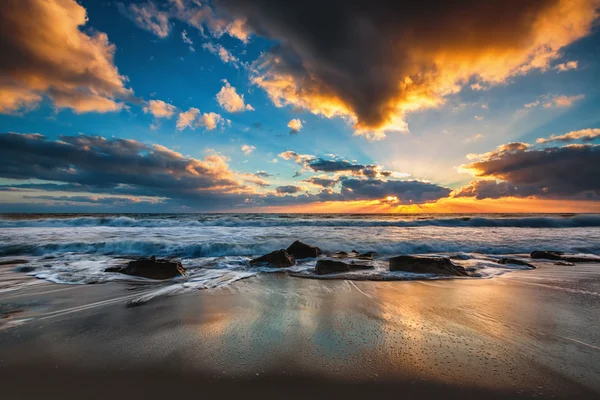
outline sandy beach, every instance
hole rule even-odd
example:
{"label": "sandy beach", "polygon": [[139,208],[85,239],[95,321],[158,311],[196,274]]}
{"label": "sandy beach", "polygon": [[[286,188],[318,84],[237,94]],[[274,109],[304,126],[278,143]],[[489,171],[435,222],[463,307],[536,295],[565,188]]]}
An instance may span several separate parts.
{"label": "sandy beach", "polygon": [[256,276],[221,288],[155,299],[134,308],[127,304],[150,290],[145,286],[114,283],[98,285],[56,285],[11,272],[9,265],[2,266],[3,278],[19,276],[22,283],[0,294],[3,315],[0,333],[0,385],[9,398],[97,398],[134,396],[152,398],[185,394],[303,398],[341,396],[353,398],[370,396],[526,398],[596,398],[600,393],[600,334],[598,314],[600,303],[600,264],[579,264],[568,267],[542,261],[534,271],[517,271],[490,279],[407,282],[369,282],[327,281],[293,278],[283,273]]}

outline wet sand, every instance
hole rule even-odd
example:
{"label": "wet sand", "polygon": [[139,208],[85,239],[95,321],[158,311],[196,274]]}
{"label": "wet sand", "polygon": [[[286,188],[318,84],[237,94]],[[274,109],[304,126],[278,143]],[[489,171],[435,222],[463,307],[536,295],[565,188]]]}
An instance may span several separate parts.
{"label": "wet sand", "polygon": [[535,271],[516,271],[492,279],[409,282],[370,282],[324,281],[294,278],[281,274],[262,275],[222,288],[151,300],[140,307],[127,307],[127,302],[143,295],[149,287],[114,284],[78,286],[56,285],[25,278],[15,290],[0,292],[0,305],[5,316],[0,321],[0,389],[11,398],[161,398],[185,395],[196,396],[292,398],[322,397],[469,398],[599,398],[600,389],[600,264],[580,264],[569,267],[543,263]]}

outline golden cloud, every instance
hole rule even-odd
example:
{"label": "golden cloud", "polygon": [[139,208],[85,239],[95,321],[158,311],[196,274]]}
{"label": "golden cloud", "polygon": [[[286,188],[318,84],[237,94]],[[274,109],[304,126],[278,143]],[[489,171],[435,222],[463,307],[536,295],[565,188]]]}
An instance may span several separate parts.
{"label": "golden cloud", "polygon": [[0,5],[0,31],[3,39],[0,43],[0,52],[3,56],[0,65],[0,112],[12,113],[34,108],[41,100],[43,95],[49,97],[57,108],[69,108],[78,113],[91,112],[107,112],[121,110],[125,105],[118,100],[134,100],[133,91],[125,86],[127,79],[119,73],[114,63],[115,46],[110,43],[106,34],[99,32],[88,35],[80,30],[87,22],[86,10],[74,0],[4,0]]}
{"label": "golden cloud", "polygon": [[[324,3],[308,1],[299,7],[281,2],[264,5],[262,1],[221,0],[217,3],[236,16],[244,16],[254,31],[279,42],[279,46],[264,55],[252,65],[251,81],[266,91],[275,105],[301,108],[326,117],[342,117],[351,123],[356,134],[378,139],[391,131],[407,131],[405,118],[408,113],[442,105],[447,96],[458,92],[465,86],[488,88],[535,69],[543,71],[552,68],[551,63],[561,56],[561,49],[590,33],[593,22],[598,16],[599,0],[473,1],[422,3],[389,2],[384,4],[349,1]],[[314,11],[317,7],[320,17],[315,19]]]}

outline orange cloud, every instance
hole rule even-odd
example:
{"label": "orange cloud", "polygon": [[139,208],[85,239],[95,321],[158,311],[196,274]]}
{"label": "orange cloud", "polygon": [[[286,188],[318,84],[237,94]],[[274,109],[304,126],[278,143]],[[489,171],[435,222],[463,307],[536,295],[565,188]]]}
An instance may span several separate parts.
{"label": "orange cloud", "polygon": [[[293,7],[283,2],[266,7],[259,1],[228,0],[223,2],[234,15],[246,15],[250,26],[258,26],[272,38],[280,40],[280,46],[253,63],[251,75],[251,82],[264,89],[277,107],[294,106],[327,117],[342,117],[352,124],[355,134],[378,140],[391,131],[408,131],[405,116],[410,112],[440,106],[448,96],[468,85],[485,88],[504,83],[512,77],[525,74],[534,69],[546,71],[559,56],[562,48],[589,34],[594,21],[598,16],[599,0],[572,0],[512,2],[499,1],[452,3],[440,3],[435,13],[425,5],[400,3],[381,7],[376,2],[368,6],[360,1],[318,6],[322,17],[315,20],[311,1],[301,7]],[[557,99],[556,106],[567,106],[566,99]]]}
{"label": "orange cloud", "polygon": [[74,0],[6,0],[1,3],[0,22],[0,30],[3,38],[0,44],[0,54],[4,55],[0,68],[0,112],[13,113],[34,108],[44,95],[50,98],[57,108],[69,108],[78,113],[119,111],[125,105],[118,100],[134,100],[133,91],[125,86],[126,78],[120,74],[114,63],[115,46],[110,43],[106,34],[99,32],[88,35],[80,30],[87,22],[86,10]]}

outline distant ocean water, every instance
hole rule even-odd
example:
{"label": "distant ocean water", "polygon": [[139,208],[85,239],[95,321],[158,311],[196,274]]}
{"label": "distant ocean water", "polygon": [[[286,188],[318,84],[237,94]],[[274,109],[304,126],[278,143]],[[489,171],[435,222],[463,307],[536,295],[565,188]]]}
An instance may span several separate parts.
{"label": "distant ocean water", "polygon": [[[435,214],[402,215],[360,214],[86,214],[0,214],[0,259],[25,258],[30,259],[31,275],[61,283],[81,284],[133,279],[124,275],[104,272],[105,267],[124,261],[119,257],[142,256],[172,257],[180,259],[190,275],[184,285],[195,288],[214,287],[250,276],[274,271],[267,267],[252,268],[248,262],[252,257],[287,247],[296,239],[319,247],[326,252],[347,251],[376,251],[375,270],[356,274],[379,274],[411,276],[405,273],[389,273],[386,258],[402,254],[420,254],[463,255],[466,263],[480,272],[480,276],[494,276],[514,267],[500,267],[492,261],[502,255],[525,254],[537,249],[548,249],[579,253],[600,254],[600,214],[552,214],[548,215],[532,214],[445,215]],[[315,259],[299,262],[291,271],[308,272],[314,267]]]}

